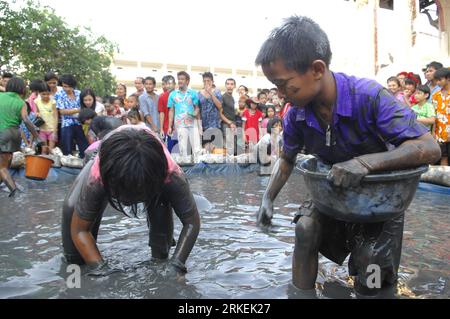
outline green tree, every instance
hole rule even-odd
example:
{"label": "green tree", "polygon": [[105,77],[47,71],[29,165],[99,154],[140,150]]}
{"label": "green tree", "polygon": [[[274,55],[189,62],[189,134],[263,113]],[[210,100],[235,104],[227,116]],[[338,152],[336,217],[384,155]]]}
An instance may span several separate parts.
{"label": "green tree", "polygon": [[43,78],[44,74],[49,71],[54,71],[60,74],[69,73],[75,76],[79,84],[79,88],[90,87],[95,91],[97,95],[103,96],[114,92],[115,84],[115,79],[109,70],[112,62],[114,53],[118,49],[117,45],[111,42],[103,36],[95,36],[89,28],[69,27],[63,18],[56,15],[53,9],[47,6],[41,6],[39,2],[34,2],[30,0],[10,3],[0,0],[0,67],[16,73],[27,79]]}

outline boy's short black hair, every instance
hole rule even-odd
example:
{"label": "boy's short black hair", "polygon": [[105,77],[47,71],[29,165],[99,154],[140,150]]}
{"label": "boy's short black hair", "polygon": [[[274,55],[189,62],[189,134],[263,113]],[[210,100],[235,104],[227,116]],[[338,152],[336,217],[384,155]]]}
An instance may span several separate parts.
{"label": "boy's short black hair", "polygon": [[278,59],[282,60],[287,70],[294,70],[301,74],[305,73],[315,60],[322,60],[328,66],[330,65],[332,54],[328,37],[318,24],[308,17],[294,15],[286,19],[284,24],[280,27],[274,29],[267,40],[265,41],[260,50],[255,61],[256,65],[268,65]]}
{"label": "boy's short black hair", "polygon": [[163,77],[162,80],[163,83],[167,83],[171,81],[175,83],[175,78],[171,75],[167,75]]}
{"label": "boy's short black hair", "polygon": [[431,92],[429,87],[426,85],[421,85],[417,86],[416,90],[419,91],[423,92],[424,94],[428,94],[429,97],[431,93]]}
{"label": "boy's short black hair", "polygon": [[444,78],[450,78],[450,69],[446,68],[442,68],[437,70],[436,71],[434,74],[434,79],[438,80]]}
{"label": "boy's short black hair", "polygon": [[89,108],[81,108],[80,112],[79,113],[78,119],[83,125],[87,120],[94,119],[97,115],[97,114],[93,109]]}
{"label": "boy's short black hair", "polygon": [[437,70],[443,67],[443,64],[439,62],[435,61],[433,61],[428,64],[427,64],[426,68],[423,69],[423,71],[426,71],[427,68],[435,68],[433,69]]}
{"label": "boy's short black hair", "polygon": [[182,76],[184,76],[189,83],[190,81],[190,75],[185,71],[181,71],[177,73],[177,77]]}
{"label": "boy's short black hair", "polygon": [[157,138],[144,130],[129,128],[123,130],[114,132],[103,140],[99,151],[100,173],[104,188],[110,203],[113,207],[125,213],[122,205],[129,206],[135,205],[140,202],[144,202],[148,206],[156,205],[166,178],[168,169],[168,163],[162,146]]}
{"label": "boy's short black hair", "polygon": [[156,81],[154,77],[149,76],[145,78],[144,81],[144,85],[146,81],[150,81],[154,84],[152,85],[156,85]]}
{"label": "boy's short black hair", "polygon": [[5,89],[6,89],[6,92],[13,92],[23,96],[26,94],[26,84],[24,80],[22,78],[18,77],[12,77],[8,82]]}

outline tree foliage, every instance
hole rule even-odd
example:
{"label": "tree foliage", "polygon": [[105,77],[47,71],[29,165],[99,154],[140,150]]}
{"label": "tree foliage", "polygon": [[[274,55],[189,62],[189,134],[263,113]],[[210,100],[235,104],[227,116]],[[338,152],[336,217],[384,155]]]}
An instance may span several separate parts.
{"label": "tree foliage", "polygon": [[98,95],[103,96],[114,92],[115,79],[110,71],[113,55],[117,49],[117,45],[111,42],[103,36],[95,36],[89,28],[70,27],[62,18],[56,15],[53,9],[46,6],[41,6],[38,2],[29,0],[19,3],[0,0],[0,67],[16,73],[27,79],[42,79],[46,72],[53,71],[59,74],[69,73],[74,75],[78,82],[80,88],[91,87]]}

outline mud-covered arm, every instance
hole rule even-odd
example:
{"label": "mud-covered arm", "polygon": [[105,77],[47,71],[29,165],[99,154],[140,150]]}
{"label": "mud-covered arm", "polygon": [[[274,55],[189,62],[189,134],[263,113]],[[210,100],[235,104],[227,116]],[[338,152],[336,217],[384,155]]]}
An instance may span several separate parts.
{"label": "mud-covered arm", "polygon": [[434,164],[441,158],[441,152],[439,146],[436,141],[431,135],[430,133],[427,133],[416,139],[408,140],[404,142],[398,147],[388,152],[369,154],[359,156],[366,164],[370,172],[404,169],[417,167],[426,164]]}
{"label": "mud-covered arm", "polygon": [[171,262],[177,264],[177,262],[182,269],[197,239],[200,228],[200,217],[197,208],[197,206],[187,180],[183,175],[173,174],[170,178],[170,182],[164,187],[165,196],[167,196],[176,214],[180,220],[183,226],[181,232],[175,251],[171,259]]}
{"label": "mud-covered arm", "polygon": [[68,197],[74,202],[74,212],[71,223],[71,238],[76,248],[85,262],[89,265],[95,265],[104,262],[96,244],[96,240],[92,233],[92,227],[97,220],[102,216],[103,212],[107,205],[107,197],[100,182],[95,180],[90,174],[91,166],[90,162],[83,170],[80,174],[81,180],[72,188]]}
{"label": "mud-covered arm", "polygon": [[293,170],[295,163],[296,155],[290,155],[282,153],[280,157],[274,166],[269,182],[268,186],[263,196],[262,202],[257,217],[257,221],[258,225],[267,226],[271,224],[271,220],[273,216],[273,203],[281,190],[286,183],[290,176]]}

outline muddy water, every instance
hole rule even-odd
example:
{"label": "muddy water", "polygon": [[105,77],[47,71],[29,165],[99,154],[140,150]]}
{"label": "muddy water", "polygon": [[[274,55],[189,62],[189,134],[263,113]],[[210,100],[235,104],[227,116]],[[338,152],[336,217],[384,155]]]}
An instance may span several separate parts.
{"label": "muddy water", "polygon": [[[69,289],[65,281],[68,277],[67,266],[62,259],[60,225],[62,201],[70,185],[70,179],[63,182],[35,182],[17,178],[18,183],[27,191],[10,200],[5,192],[0,192],[0,298],[227,298],[292,298],[287,288],[291,278],[291,261],[294,239],[294,227],[291,223],[292,217],[302,200],[308,197],[301,175],[294,173],[280,194],[275,204],[274,228],[268,233],[261,232],[255,225],[255,214],[268,181],[268,177],[260,177],[255,174],[229,177],[196,175],[189,178],[193,192],[202,195],[212,203],[212,208],[201,212],[202,228],[197,242],[187,263],[188,271],[185,282],[179,283],[163,280],[160,275],[163,265],[150,262],[150,252],[148,246],[148,232],[145,220],[129,219],[110,209],[106,213],[101,228],[98,242],[100,250],[111,265],[123,268],[126,272],[103,278],[81,277],[81,288]],[[449,262],[450,252],[448,241],[450,234],[450,196],[419,190],[406,214],[403,247],[397,298],[448,298],[450,294],[449,282],[450,272]],[[319,298],[355,298],[345,264],[339,266],[321,257],[317,287]],[[180,223],[176,221],[176,239],[180,230]]]}

